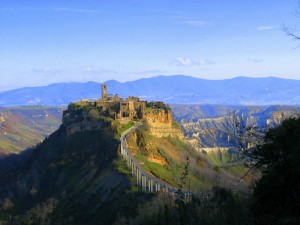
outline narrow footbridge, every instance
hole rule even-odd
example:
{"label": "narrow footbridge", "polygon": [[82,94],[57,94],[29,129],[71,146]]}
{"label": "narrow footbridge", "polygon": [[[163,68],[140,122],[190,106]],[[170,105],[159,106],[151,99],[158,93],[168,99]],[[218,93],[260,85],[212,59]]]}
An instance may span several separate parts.
{"label": "narrow footbridge", "polygon": [[160,180],[144,171],[141,166],[133,156],[127,146],[126,137],[133,132],[136,128],[140,126],[141,125],[137,125],[133,127],[122,133],[121,138],[121,153],[123,157],[126,161],[128,166],[131,170],[132,175],[136,177],[136,182],[138,186],[142,187],[143,190],[152,192],[157,191],[164,191],[174,193],[178,191],[178,188],[172,186],[161,180]]}

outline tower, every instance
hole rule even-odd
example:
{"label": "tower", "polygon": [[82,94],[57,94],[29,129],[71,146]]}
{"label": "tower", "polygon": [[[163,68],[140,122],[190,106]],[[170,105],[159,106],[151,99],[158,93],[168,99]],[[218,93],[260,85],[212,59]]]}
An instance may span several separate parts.
{"label": "tower", "polygon": [[106,84],[102,84],[102,100],[108,100],[107,85]]}

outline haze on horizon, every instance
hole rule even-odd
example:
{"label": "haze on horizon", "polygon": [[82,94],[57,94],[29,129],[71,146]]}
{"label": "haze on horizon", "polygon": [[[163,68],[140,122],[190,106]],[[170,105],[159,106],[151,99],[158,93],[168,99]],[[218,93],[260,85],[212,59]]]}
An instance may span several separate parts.
{"label": "haze on horizon", "polygon": [[225,79],[238,76],[259,77],[265,77],[272,76],[291,79],[300,79],[300,50],[296,47],[300,44],[292,41],[282,30],[283,25],[300,29],[300,18],[295,15],[295,9],[300,6],[298,0],[246,0],[238,1],[206,0],[164,1],[156,0],[92,1],[94,0],[78,1],[55,0],[51,1],[29,1],[2,0],[0,6],[0,91],[27,86],[39,86],[59,82],[68,82],[75,81],[79,82],[94,81],[101,82],[112,79],[120,81],[126,81],[161,75],[171,75],[182,74],[207,79]]}

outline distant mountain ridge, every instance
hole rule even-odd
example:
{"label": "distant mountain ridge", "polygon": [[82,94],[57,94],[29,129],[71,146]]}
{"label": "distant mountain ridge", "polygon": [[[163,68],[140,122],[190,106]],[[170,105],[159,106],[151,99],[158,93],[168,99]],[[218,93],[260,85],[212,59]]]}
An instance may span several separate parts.
{"label": "distant mountain ridge", "polygon": [[[210,104],[243,105],[269,105],[280,104],[291,105],[300,104],[300,80],[293,80],[273,77],[259,78],[238,77],[230,79],[220,80],[209,80],[181,75],[173,76],[160,76],[121,83],[114,80],[110,80],[106,82],[110,94],[118,94],[124,98],[130,96],[136,96],[149,101],[158,100],[174,104],[197,104],[206,103]],[[96,99],[101,97],[101,84],[96,82],[78,83],[71,83],[58,83],[40,87],[28,87],[7,91],[0,93],[0,106],[33,105],[42,105],[61,106],[80,99]]]}

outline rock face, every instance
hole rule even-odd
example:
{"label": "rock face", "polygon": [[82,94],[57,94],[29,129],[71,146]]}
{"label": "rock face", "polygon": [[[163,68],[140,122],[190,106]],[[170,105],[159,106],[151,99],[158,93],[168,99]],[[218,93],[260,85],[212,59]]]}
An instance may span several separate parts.
{"label": "rock face", "polygon": [[[220,116],[208,118],[199,118],[196,122],[182,123],[182,126],[189,142],[197,149],[207,148],[222,147],[231,147],[230,139],[224,125],[230,123],[230,118],[234,118],[232,117],[235,116],[243,120],[247,127],[257,127],[261,130],[278,126],[283,120],[290,117],[294,117],[298,115],[298,110],[296,106],[272,106],[266,107],[254,106],[250,107],[243,107],[234,111],[229,114],[225,114]],[[179,114],[177,111],[177,115]]]}
{"label": "rock face", "polygon": [[144,156],[147,161],[162,165],[166,165],[167,163],[166,159],[159,153],[157,149],[158,149],[157,139],[160,139],[158,138],[152,139],[153,136],[149,135],[145,130],[141,129],[135,132],[134,132],[128,137],[127,144],[133,155],[135,156],[140,153],[143,152]]}
{"label": "rock face", "polygon": [[148,110],[144,113],[143,117],[145,125],[147,126],[151,135],[158,137],[168,137],[166,136],[176,137],[180,139],[184,139],[184,137],[179,125],[175,122],[173,121],[172,116],[172,111],[169,107],[164,109],[154,109]]}
{"label": "rock face", "polygon": [[88,131],[99,130],[103,129],[103,126],[106,126],[107,121],[104,120],[104,118],[100,119],[99,117],[95,117],[91,115],[92,114],[85,111],[75,111],[77,110],[71,111],[70,110],[67,112],[65,111],[63,115],[62,122],[65,127],[66,127],[67,133],[69,135],[75,134],[75,133],[83,131]]}

